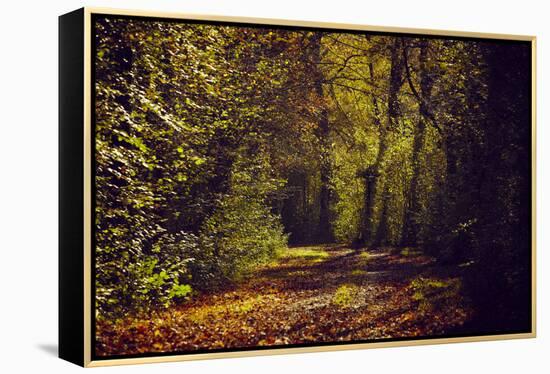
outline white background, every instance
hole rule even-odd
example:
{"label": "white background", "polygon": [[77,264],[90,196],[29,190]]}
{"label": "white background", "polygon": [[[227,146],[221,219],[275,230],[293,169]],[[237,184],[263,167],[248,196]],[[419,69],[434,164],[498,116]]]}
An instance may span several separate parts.
{"label": "white background", "polygon": [[549,132],[546,126],[549,83],[547,73],[549,46],[548,10],[544,9],[544,1],[496,1],[464,0],[455,1],[387,0],[333,0],[327,1],[283,0],[261,1],[232,0],[142,1],[137,0],[97,1],[87,4],[80,1],[47,1],[10,0],[3,2],[0,38],[0,163],[0,371],[6,373],[48,371],[64,373],[79,370],[76,366],[56,358],[57,342],[57,16],[85,5],[194,13],[291,19],[377,25],[536,35],[538,39],[538,231],[538,339],[414,347],[217,360],[93,369],[98,372],[151,373],[181,372],[194,373],[358,373],[459,373],[480,372],[491,373],[546,372],[550,369],[549,279],[548,257],[549,231],[545,229],[544,213],[548,212],[549,166]]}

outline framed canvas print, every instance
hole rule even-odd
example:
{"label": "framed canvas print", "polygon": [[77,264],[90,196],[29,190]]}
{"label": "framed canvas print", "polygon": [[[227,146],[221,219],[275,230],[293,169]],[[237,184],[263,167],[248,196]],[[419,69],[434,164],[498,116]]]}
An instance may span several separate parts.
{"label": "framed canvas print", "polygon": [[273,20],[84,8],[59,17],[59,127],[60,140],[59,241],[59,357],[83,366],[92,366],[422,344],[535,337],[534,155],[535,105],[535,37]]}

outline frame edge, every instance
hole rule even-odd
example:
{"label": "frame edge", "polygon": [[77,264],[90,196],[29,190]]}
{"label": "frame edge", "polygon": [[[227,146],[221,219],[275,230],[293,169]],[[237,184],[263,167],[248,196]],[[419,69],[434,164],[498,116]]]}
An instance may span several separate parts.
{"label": "frame edge", "polygon": [[[83,230],[84,256],[82,261],[84,273],[82,278],[84,285],[84,323],[79,327],[83,332],[83,360],[79,365],[86,367],[97,367],[142,364],[147,363],[176,362],[231,358],[342,351],[366,349],[472,342],[479,342],[536,338],[536,161],[536,35],[524,35],[429,29],[396,27],[280,19],[228,16],[124,9],[103,7],[85,7],[78,10],[83,12],[82,26],[84,35],[82,75],[84,77],[82,102],[84,106],[82,113],[84,133],[81,138],[84,142],[82,149],[83,161],[82,180],[84,180],[82,205],[84,209],[83,222]],[[91,207],[91,108],[91,33],[92,29],[91,18],[92,14],[101,14],[127,16],[155,17],[169,19],[196,20],[218,22],[235,22],[249,24],[321,28],[408,34],[420,34],[432,36],[509,40],[530,42],[532,57],[532,165],[532,316],[531,332],[497,335],[493,335],[384,342],[361,343],[355,344],[284,348],[280,347],[259,350],[187,354],[164,356],[91,360],[92,343],[91,286]]]}
{"label": "frame edge", "polygon": [[59,282],[58,286],[59,300],[58,354],[60,358],[81,366],[85,365],[82,354],[83,342],[82,326],[85,321],[82,312],[82,299],[84,291],[82,260],[83,215],[84,209],[80,203],[83,197],[81,191],[83,180],[79,177],[83,174],[81,151],[84,144],[80,141],[82,132],[82,114],[84,110],[83,89],[83,80],[77,78],[83,76],[83,68],[85,64],[83,49],[83,7],[59,17],[58,33],[59,41],[59,82],[58,114],[59,146],[59,185],[58,189],[59,197],[59,246],[58,250],[59,272]]}

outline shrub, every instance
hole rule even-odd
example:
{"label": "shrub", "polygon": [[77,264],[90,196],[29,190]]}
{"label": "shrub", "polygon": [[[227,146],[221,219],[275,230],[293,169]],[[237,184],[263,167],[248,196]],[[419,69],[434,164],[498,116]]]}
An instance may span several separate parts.
{"label": "shrub", "polygon": [[96,282],[96,305],[99,318],[107,314],[117,317],[122,317],[131,312],[144,312],[153,307],[169,306],[173,301],[181,301],[190,295],[192,291],[189,267],[198,248],[197,237],[183,232],[176,235],[166,233],[160,237],[154,245],[147,251],[140,247],[134,247],[132,251],[122,247],[110,256],[106,256],[105,248],[98,248],[97,253],[102,259],[102,267],[97,267]]}
{"label": "shrub", "polygon": [[221,200],[216,210],[204,223],[200,235],[201,254],[193,268],[200,281],[199,287],[217,285],[227,280],[232,281],[247,276],[252,269],[273,259],[281,250],[287,246],[287,237],[284,233],[280,218],[272,213],[267,200],[269,194],[279,187],[281,182],[269,176],[266,161],[261,155],[257,155],[255,162],[239,160],[234,164],[231,177],[230,190]]}

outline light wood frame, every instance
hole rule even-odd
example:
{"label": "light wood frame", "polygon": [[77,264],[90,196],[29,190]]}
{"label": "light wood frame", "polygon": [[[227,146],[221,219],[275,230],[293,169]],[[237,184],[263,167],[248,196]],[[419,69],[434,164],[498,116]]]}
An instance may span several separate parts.
{"label": "light wood frame", "polygon": [[[536,338],[536,122],[536,36],[531,36],[374,26],[275,19],[220,16],[86,7],[60,17],[60,216],[60,357],[85,367],[89,367],[220,358],[374,348],[528,338]],[[91,97],[92,87],[91,62],[92,14],[148,17],[184,20],[193,20],[260,25],[307,27],[356,31],[428,35],[446,37],[459,37],[527,41],[531,43],[532,57],[532,103],[531,146],[532,200],[531,204],[532,218],[532,298],[532,329],[528,333],[414,340],[289,348],[279,348],[244,351],[178,354],[164,356],[92,360],[92,274],[92,211],[92,128]],[[75,215],[81,217],[80,228],[69,222],[71,215],[64,214],[70,199],[61,195],[68,191],[62,187],[72,183],[83,187],[73,200],[81,204]],[[71,147],[65,143],[70,136],[65,134],[70,123],[74,126],[81,126],[81,130],[72,128],[71,141],[77,133],[81,136],[82,144]],[[64,159],[76,149],[83,153],[77,158],[83,161],[83,165]],[[83,100],[79,105],[80,110],[66,108],[70,100]],[[66,239],[67,231],[77,231],[82,234],[70,239]],[[66,88],[69,80],[79,78],[83,81],[73,83],[73,88]],[[82,28],[77,35],[66,35],[76,28]],[[66,318],[70,313],[79,313],[78,318]],[[74,97],[74,89],[83,91]],[[75,50],[75,46],[81,46],[81,50]],[[69,177],[70,173],[75,171],[76,175]],[[72,38],[68,44],[66,38]]]}

